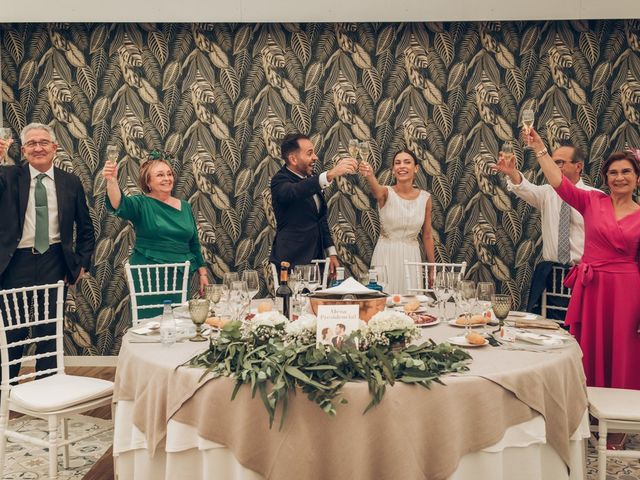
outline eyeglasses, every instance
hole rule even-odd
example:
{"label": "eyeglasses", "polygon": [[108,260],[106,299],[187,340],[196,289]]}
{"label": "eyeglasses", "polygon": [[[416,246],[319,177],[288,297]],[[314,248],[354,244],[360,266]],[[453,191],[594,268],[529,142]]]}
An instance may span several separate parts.
{"label": "eyeglasses", "polygon": [[24,143],[24,147],[28,149],[33,149],[39,146],[39,147],[43,148],[47,148],[54,144],[52,143],[54,142],[47,140],[42,140],[38,141],[31,141]]}
{"label": "eyeglasses", "polygon": [[620,172],[615,170],[611,171],[608,171],[606,175],[610,178],[615,178],[619,175],[623,175],[621,176],[626,177],[632,176],[635,172],[632,168],[626,168],[628,169],[624,169]]}
{"label": "eyeglasses", "polygon": [[557,166],[561,168],[566,164],[571,164],[580,163],[578,162],[561,160],[554,160],[554,162]]}

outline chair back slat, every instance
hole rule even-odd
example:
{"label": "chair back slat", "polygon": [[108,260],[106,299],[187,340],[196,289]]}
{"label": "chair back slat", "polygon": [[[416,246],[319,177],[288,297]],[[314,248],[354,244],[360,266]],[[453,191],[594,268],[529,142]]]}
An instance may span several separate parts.
{"label": "chair back slat", "polygon": [[[190,276],[190,261],[180,263],[137,265],[126,263],[125,267],[130,294],[132,314],[132,323],[135,328],[139,322],[139,313],[144,310],[162,308],[164,299],[180,294],[180,302],[172,302],[172,306],[186,302]],[[140,300],[146,297],[157,297],[158,302],[146,305],[140,305]],[[179,274],[182,269],[182,275]]]}
{"label": "chair back slat", "polygon": [[463,278],[466,272],[467,262],[455,263],[431,262],[415,262],[405,261],[405,276],[407,289],[407,293],[416,294],[433,293],[433,287],[428,284],[429,272],[433,270],[433,276],[442,271],[459,272],[461,278]]}
{"label": "chair back slat", "polygon": [[[23,378],[32,378],[42,376],[48,373],[64,373],[63,330],[64,283],[60,281],[54,284],[0,290],[0,367],[2,371],[2,389],[9,388],[10,384]],[[29,360],[37,360],[54,356],[58,359],[56,368],[34,372],[27,377],[18,375],[11,377],[9,367]],[[55,340],[56,346],[54,351],[45,353],[21,355],[18,359],[9,360],[9,349],[16,347],[24,349],[32,344]],[[31,338],[19,338],[10,342],[6,333],[31,328]],[[55,324],[55,333],[37,336],[37,327],[51,323]],[[55,314],[52,318],[49,310],[52,306],[50,297],[55,294]]]}
{"label": "chair back slat", "polygon": [[[564,280],[570,268],[558,265],[553,265],[551,272],[552,277],[551,282],[551,289],[547,288],[543,291],[541,301],[541,315],[546,319],[549,310],[553,310],[566,313],[568,309],[567,303],[571,296],[571,290],[564,285]],[[549,304],[549,298],[562,299],[567,301],[562,305]],[[556,322],[563,324],[564,320],[559,318]]]}

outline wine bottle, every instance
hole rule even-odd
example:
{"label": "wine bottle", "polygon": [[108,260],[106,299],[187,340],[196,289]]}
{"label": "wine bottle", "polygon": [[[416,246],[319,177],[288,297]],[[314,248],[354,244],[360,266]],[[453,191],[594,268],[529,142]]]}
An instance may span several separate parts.
{"label": "wine bottle", "polygon": [[287,319],[291,320],[290,313],[290,302],[292,294],[292,290],[288,285],[288,270],[290,265],[289,262],[283,261],[280,267],[280,280],[278,289],[276,291],[276,297],[282,298],[282,313]]}

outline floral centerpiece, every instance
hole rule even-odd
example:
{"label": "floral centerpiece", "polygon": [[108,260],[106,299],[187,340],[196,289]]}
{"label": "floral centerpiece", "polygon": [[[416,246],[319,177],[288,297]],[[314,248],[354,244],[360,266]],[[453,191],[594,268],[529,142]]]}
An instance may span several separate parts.
{"label": "floral centerpiece", "polygon": [[358,334],[361,339],[360,348],[365,350],[374,345],[382,347],[386,346],[396,350],[404,348],[408,342],[420,336],[419,331],[412,318],[403,313],[396,310],[384,310],[374,315],[365,326],[361,327],[359,334]]}
{"label": "floral centerpiece", "polygon": [[232,401],[243,384],[251,388],[252,396],[259,395],[269,414],[271,426],[277,409],[282,408],[281,427],[285,419],[289,395],[299,389],[329,415],[336,415],[336,402],[345,403],[340,393],[343,384],[352,381],[366,381],[371,395],[371,400],[364,412],[380,403],[388,386],[401,382],[429,388],[432,382],[442,383],[439,377],[447,373],[468,370],[469,354],[448,344],[436,344],[432,341],[399,349],[392,348],[399,340],[403,343],[416,337],[418,332],[412,321],[402,313],[379,313],[369,323],[351,336],[359,342],[347,342],[341,349],[316,343],[316,318],[312,315],[305,315],[293,323],[275,311],[257,314],[250,322],[229,322],[223,328],[219,337],[211,339],[209,348],[185,363],[191,367],[204,369],[203,377],[209,375],[211,379],[225,376],[234,379],[236,383],[232,396]]}

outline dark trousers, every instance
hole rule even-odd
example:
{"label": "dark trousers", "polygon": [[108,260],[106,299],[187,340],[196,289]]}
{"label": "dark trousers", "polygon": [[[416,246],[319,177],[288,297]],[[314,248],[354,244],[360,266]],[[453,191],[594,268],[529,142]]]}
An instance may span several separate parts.
{"label": "dark trousers", "polygon": [[[561,265],[555,262],[543,261],[536,266],[532,279],[526,311],[538,314],[541,314],[541,306],[542,294],[545,288],[551,288],[553,279],[552,274],[552,267]],[[560,320],[564,320],[564,312],[554,309],[548,309],[547,314],[548,318]],[[554,299],[554,304],[567,307],[568,303],[565,299]]]}
{"label": "dark trousers", "polygon": [[[66,274],[65,261],[60,243],[50,246],[48,251],[43,254],[33,253],[31,249],[17,249],[7,267],[0,277],[0,289],[8,289],[48,284],[65,279]],[[55,335],[56,323],[36,326],[31,333],[33,338],[48,335]],[[7,339],[9,343],[26,339],[29,335],[29,328],[21,328],[7,332]],[[57,367],[57,359],[53,356],[36,360],[36,370],[40,371]],[[46,353],[55,351],[56,345],[55,339],[36,343],[36,354]],[[39,318],[44,318],[44,298],[40,295],[38,305],[34,305],[31,298],[27,298],[28,305],[27,309],[38,309]],[[24,346],[9,348],[9,360],[20,359],[24,353]],[[49,296],[49,318],[55,317],[56,311],[56,297],[52,292]],[[19,374],[20,364],[18,363],[10,366],[10,377],[13,378]],[[19,305],[19,313],[24,312],[24,306],[21,299]],[[3,318],[7,317],[5,306],[1,305]],[[11,312],[15,319],[15,310]]]}

